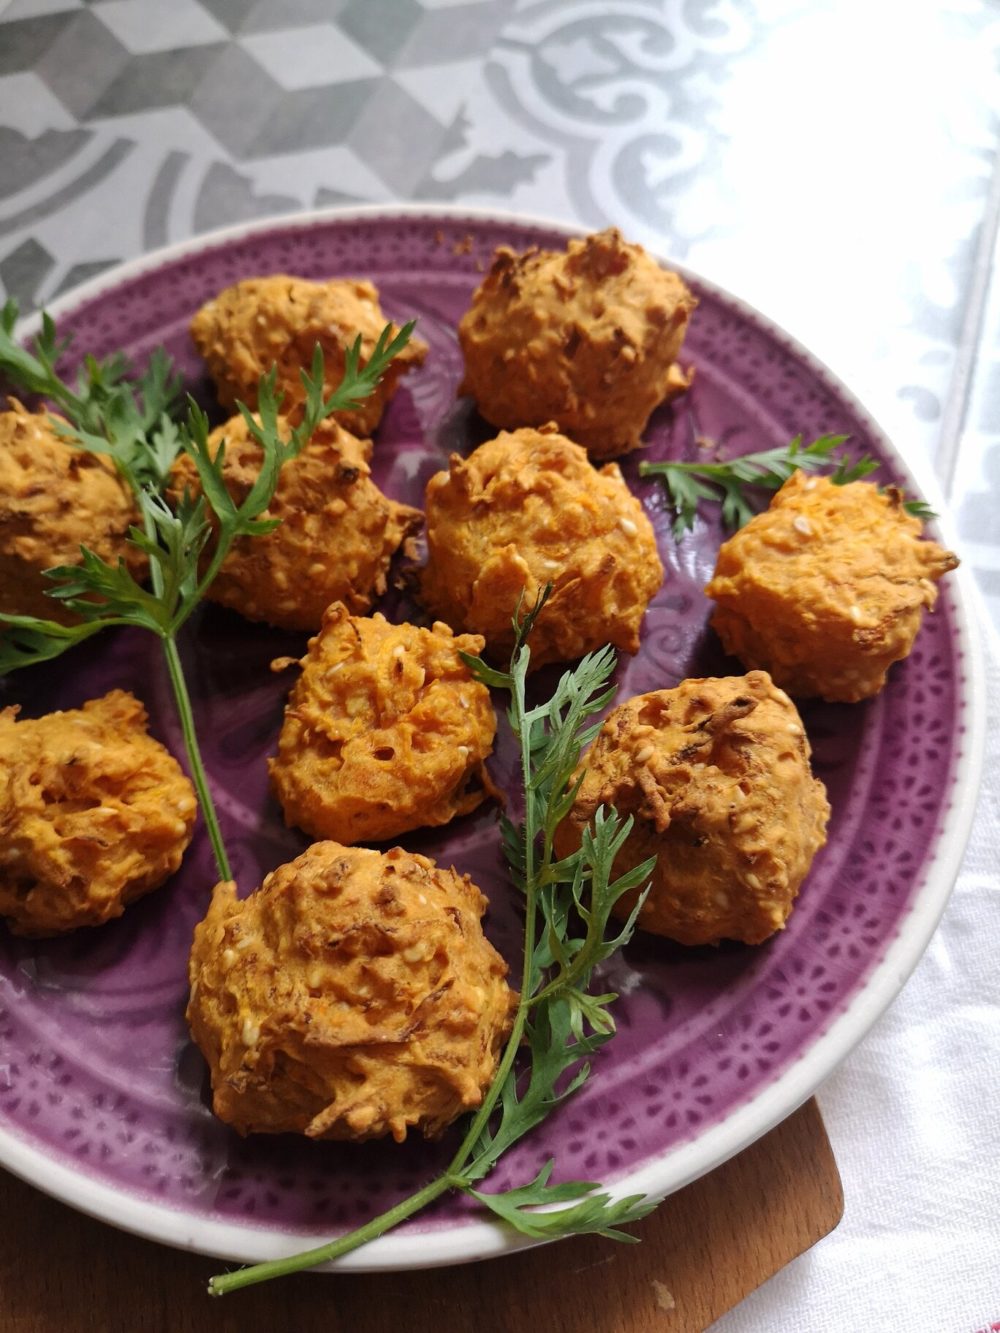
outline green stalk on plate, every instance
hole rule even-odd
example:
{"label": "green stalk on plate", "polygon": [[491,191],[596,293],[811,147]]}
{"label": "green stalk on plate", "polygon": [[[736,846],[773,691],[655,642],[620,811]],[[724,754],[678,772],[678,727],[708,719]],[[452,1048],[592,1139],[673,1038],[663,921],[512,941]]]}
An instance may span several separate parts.
{"label": "green stalk on plate", "polygon": [[614,1035],[615,1027],[609,1008],[616,995],[591,991],[594,969],[630,939],[645,893],[615,935],[607,934],[612,909],[623,894],[642,885],[652,871],[653,858],[615,879],[611,867],[633,824],[601,808],[576,853],[559,860],[552,845],[556,829],[571,807],[577,788],[571,779],[582,750],[600,727],[592,719],[615,694],[608,682],[616,663],[610,647],[584,658],[575,669],[564,674],[549,701],[528,708],[524,689],[530,659],[529,632],[551,589],[547,588],[529,612],[514,617],[515,645],[509,671],[495,671],[476,657],[464,656],[467,666],[483,683],[509,693],[508,718],[521,755],[524,813],[519,823],[502,817],[502,842],[512,878],[524,899],[524,935],[521,991],[510,1034],[496,1072],[449,1165],[434,1181],[353,1232],[303,1253],[212,1277],[208,1292],[216,1296],[334,1260],[379,1237],[449,1191],[462,1191],[523,1235],[544,1241],[588,1232],[627,1242],[637,1239],[619,1228],[648,1214],[660,1200],[640,1194],[614,1199],[595,1182],[577,1181],[549,1184],[555,1163],[550,1159],[532,1180],[510,1190],[493,1192],[477,1188],[504,1154],[585,1083],[590,1073],[589,1058]]}

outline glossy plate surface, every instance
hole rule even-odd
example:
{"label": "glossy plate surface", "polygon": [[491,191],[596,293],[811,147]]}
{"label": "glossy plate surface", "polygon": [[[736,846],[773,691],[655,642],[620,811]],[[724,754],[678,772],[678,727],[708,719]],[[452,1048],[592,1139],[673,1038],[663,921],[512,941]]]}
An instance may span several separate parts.
{"label": "glossy plate surface", "polygon": [[[964,847],[978,770],[979,685],[960,580],[951,578],[909,657],[877,700],[855,706],[808,703],[801,709],[833,810],[829,842],[814,864],[787,929],[766,946],[689,950],[640,936],[608,970],[607,983],[620,992],[619,1031],[583,1092],[503,1161],[493,1184],[522,1182],[554,1154],[558,1176],[602,1180],[619,1192],[672,1191],[717,1164],[777,1122],[810,1094],[891,1001],[922,952],[945,903]],[[0,1162],[75,1206],[162,1241],[237,1259],[267,1258],[304,1248],[360,1223],[426,1181],[447,1160],[454,1142],[349,1146],[235,1136],[207,1110],[205,1067],[184,1026],[187,951],[214,879],[207,839],[199,832],[176,879],[112,924],[56,941],[20,942],[0,927]],[[213,395],[186,335],[197,306],[238,278],[273,273],[371,277],[396,320],[416,316],[430,352],[424,367],[406,379],[376,436],[375,478],[390,495],[420,505],[426,478],[490,433],[456,392],[462,364],[453,329],[496,246],[563,245],[557,228],[514,218],[422,210],[320,215],[212,237],[147,259],[75,293],[58,308],[60,330],[99,356],[122,347],[138,360],[163,343],[206,404]],[[836,430],[882,461],[877,480],[915,487],[901,461],[852,397],[792,340],[736,299],[692,277],[700,301],[683,353],[697,371],[693,390],[650,422],[647,457],[687,457],[706,436],[736,454]],[[183,649],[223,828],[242,893],[305,846],[268,793],[264,758],[273,751],[289,677],[269,673],[271,658],[301,651],[306,638],[255,627],[216,607],[194,620]],[[619,698],[674,684],[686,676],[736,673],[707,627],[709,604],[702,593],[721,537],[712,512],[678,545],[657,483],[639,480],[634,454],[622,469],[653,520],[668,575],[646,618],[641,652],[618,668]],[[0,682],[0,703],[20,703],[26,715],[78,705],[116,685],[133,690],[151,711],[154,732],[180,756],[183,749],[157,644],[137,631],[99,638],[62,660]],[[346,1268],[389,1268],[455,1262],[511,1249],[512,1238],[453,1199],[342,1262]],[[519,948],[516,910],[499,858],[494,809],[487,808],[445,830],[404,837],[403,844],[469,871],[492,900],[489,935],[515,966]],[[493,767],[500,784],[510,783],[514,756],[502,739]],[[399,596],[382,609],[398,620],[410,612]]]}

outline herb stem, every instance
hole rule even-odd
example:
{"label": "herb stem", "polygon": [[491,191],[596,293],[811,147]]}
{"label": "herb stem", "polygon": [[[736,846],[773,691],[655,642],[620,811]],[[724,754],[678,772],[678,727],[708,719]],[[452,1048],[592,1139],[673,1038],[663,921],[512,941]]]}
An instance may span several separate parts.
{"label": "herb stem", "polygon": [[[162,568],[156,560],[149,560],[149,567],[150,580],[156,597],[162,599],[164,588],[164,581]],[[155,522],[148,508],[143,505],[143,525],[147,538],[153,543],[157,543],[158,535]],[[127,476],[119,466],[119,473],[128,481]]]}
{"label": "herb stem", "polygon": [[244,1287],[296,1272],[328,1262],[354,1250],[379,1237],[428,1205],[457,1184],[448,1172],[393,1207],[347,1235],[310,1250],[281,1259],[264,1262],[211,1278],[208,1284],[209,1295],[221,1296]]}
{"label": "herb stem", "polygon": [[190,698],[175,638],[171,635],[165,635],[161,638],[181,726],[193,782],[197,793],[220,879],[224,881],[232,880],[232,874],[199,746]]}
{"label": "herb stem", "polygon": [[523,831],[525,859],[525,911],[522,980],[518,1003],[509,1037],[492,1083],[468,1130],[448,1170],[451,1176],[467,1175],[466,1184],[483,1176],[481,1157],[475,1161],[473,1172],[469,1173],[469,1155],[490,1118],[507,1080],[523,1038],[529,1011],[533,1002],[537,906],[537,894],[535,872],[535,831],[532,810],[530,727],[527,726],[515,692],[513,722],[520,748],[524,788],[527,801]]}
{"label": "herb stem", "polygon": [[520,1044],[527,1016],[528,1002],[522,994],[509,1038],[492,1084],[450,1165],[440,1176],[418,1191],[350,1233],[318,1247],[278,1260],[264,1262],[211,1278],[208,1285],[209,1295],[220,1296],[250,1285],[318,1266],[355,1250],[392,1229],[452,1189],[465,1189],[478,1175],[467,1175],[468,1157],[494,1108]]}
{"label": "herb stem", "polygon": [[185,608],[177,624],[178,628],[184,623],[199,603],[205,596],[219,572],[232,543],[228,535],[224,537],[220,534],[217,539],[204,575],[199,580],[195,594],[191,601],[189,606]]}
{"label": "herb stem", "polygon": [[[639,1194],[615,1200],[590,1181],[565,1181],[551,1186],[551,1159],[527,1185],[482,1194],[472,1186],[492,1172],[499,1158],[582,1086],[590,1074],[589,1057],[615,1033],[607,1007],[617,996],[589,992],[592,971],[631,936],[638,905],[616,937],[606,938],[609,914],[620,897],[650,875],[653,859],[612,880],[614,858],[632,825],[599,808],[577,854],[554,862],[553,830],[577,790],[572,780],[582,746],[598,729],[582,725],[612,697],[608,681],[615,662],[611,649],[586,657],[573,673],[567,671],[550,703],[529,709],[524,696],[530,651],[524,642],[548,594],[548,587],[524,617],[514,613],[515,645],[509,672],[495,671],[471,655],[463,658],[481,682],[510,691],[509,723],[520,753],[525,802],[521,824],[503,818],[501,828],[505,853],[525,903],[523,974],[511,1029],[493,1077],[448,1167],[434,1181],[353,1232],[303,1253],[212,1278],[208,1291],[216,1297],[257,1282],[325,1264],[373,1240],[451,1190],[463,1191],[521,1234],[538,1240],[591,1232],[618,1240],[633,1240],[619,1225],[645,1216],[657,1202]],[[586,936],[573,938],[566,923],[575,904],[586,921]],[[518,1072],[516,1060],[523,1051],[527,1067]],[[548,982],[549,968],[559,972]]]}
{"label": "herb stem", "polygon": [[[411,1216],[451,1189],[465,1189],[491,1169],[492,1164],[481,1155],[470,1163],[470,1157],[496,1106],[522,1042],[532,998],[536,920],[536,906],[534,885],[535,839],[534,822],[526,812],[525,826],[526,902],[524,933],[524,973],[519,1000],[509,1036],[492,1082],[451,1162],[442,1175],[419,1191],[347,1235],[310,1250],[283,1259],[265,1262],[212,1278],[208,1288],[211,1295],[220,1296],[249,1285],[320,1265],[352,1251],[383,1234]],[[526,791],[531,775],[530,730],[520,713],[516,724]]]}
{"label": "herb stem", "polygon": [[[486,1173],[480,1169],[482,1159],[476,1159],[471,1165],[468,1158],[495,1108],[521,1044],[531,1002],[526,984],[522,983],[522,987],[510,1034],[490,1088],[471,1122],[468,1130],[446,1173],[454,1187],[463,1188]],[[525,974],[534,949],[534,912],[529,910],[526,914],[525,931]],[[470,1165],[475,1167],[470,1173]]]}
{"label": "herb stem", "polygon": [[210,1278],[208,1286],[209,1295],[221,1296],[244,1287],[318,1266],[349,1253],[386,1233],[452,1189],[465,1189],[484,1172],[468,1173],[468,1157],[494,1109],[522,1039],[529,1003],[522,994],[509,1038],[492,1084],[450,1165],[440,1176],[418,1191],[350,1233],[335,1240],[283,1259],[264,1262]]}

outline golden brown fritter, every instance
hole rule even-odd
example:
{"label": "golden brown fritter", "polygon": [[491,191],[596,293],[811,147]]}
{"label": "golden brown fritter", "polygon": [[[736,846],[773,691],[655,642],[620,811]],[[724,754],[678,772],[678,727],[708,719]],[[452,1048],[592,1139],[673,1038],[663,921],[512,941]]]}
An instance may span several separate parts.
{"label": "golden brown fritter", "polygon": [[196,813],[194,788],[166,748],[147,734],[145,709],[130,693],[116,689],[80,709],[54,712],[37,719],[17,720],[17,707],[0,710],[0,916],[6,916],[14,934],[44,936],[102,923],[121,915],[127,904],[161,885],[176,870],[191,839]]}
{"label": "golden brown fritter", "polygon": [[232,882],[217,885],[205,920],[196,927],[189,968],[191,995],[187,1015],[192,1034],[211,1068],[214,1113],[241,1132],[299,1132],[313,1138],[360,1140],[388,1135],[401,1142],[412,1125],[430,1138],[439,1135],[458,1115],[478,1105],[493,1076],[516,998],[505,982],[507,966],[483,935],[480,921],[487,901],[470,879],[396,847],[385,854],[322,841],[265,877],[262,886],[241,902]]}
{"label": "golden brown fritter", "polygon": [[[207,595],[212,600],[234,609],[250,619],[289,629],[317,631],[328,604],[342,600],[352,612],[364,613],[385,590],[387,572],[393,554],[423,520],[420,511],[386,498],[371,479],[368,441],[359,441],[331,419],[320,424],[301,453],[284,465],[275,496],[263,517],[281,519],[281,525],[268,535],[239,538],[233,545]],[[208,437],[213,457],[224,438],[226,447],[224,474],[227,488],[238,504],[245,498],[257,478],[263,454],[242,417],[234,417]],[[173,486],[176,495],[186,486],[195,495],[200,487],[195,466],[186,454],[175,464]],[[279,417],[279,428],[285,438],[290,430],[287,419]]]}
{"label": "golden brown fritter", "polygon": [[[283,412],[295,421],[305,398],[299,371],[310,369],[316,343],[323,348],[325,393],[333,392],[343,376],[345,350],[362,336],[361,366],[367,362],[387,321],[381,309],[376,288],[368,281],[349,279],[315,282],[285,274],[244,280],[228,288],[199,310],[191,324],[191,337],[207,364],[223,405],[232,408],[238,399],[255,409],[260,377],[277,366],[277,387],[284,392]],[[341,424],[359,436],[368,436],[375,430],[402,374],[423,362],[427,348],[420,340],[413,337],[387,370],[375,392],[355,409],[337,414]]]}
{"label": "golden brown fritter", "polygon": [[[655,855],[650,892],[638,918],[641,928],[691,946],[731,939],[758,944],[784,925],[816,851],[824,844],[829,811],[823,785],[810,774],[810,747],[794,704],[760,670],[741,677],[682,681],[677,687],[637,696],[612,711],[580,766],[583,782],[571,813],[556,832],[558,854],[567,855],[580,845],[582,833],[602,804],[636,822],[614,866],[617,876]],[[634,907],[638,890],[624,896],[617,910],[621,916]]]}
{"label": "golden brown fritter", "polygon": [[46,413],[30,413],[13,399],[11,410],[0,412],[0,613],[37,616],[66,623],[78,620],[44,592],[54,586],[42,576],[42,571],[63,564],[80,564],[82,543],[106,562],[114,564],[124,555],[137,574],[144,564],[126,543],[129,527],[139,520],[132,497],[107,459],[75,448],[59,438]]}
{"label": "golden brown fritter", "polygon": [[819,696],[830,701],[854,702],[877,694],[885,684],[888,667],[910,654],[925,608],[933,608],[937,597],[936,581],[959,563],[957,557],[933,541],[921,540],[922,522],[904,510],[902,493],[891,487],[882,494],[875,485],[862,481],[841,485],[797,470],[775,495],[768,510],[753,519],[720,548],[714,577],[705,590],[717,603],[712,622],[727,650],[749,666],[768,670],[777,684],[797,697]]}
{"label": "golden brown fritter", "polygon": [[452,454],[449,471],[431,477],[426,492],[428,563],[422,575],[421,598],[433,614],[457,629],[483,634],[491,655],[505,660],[514,644],[511,620],[522,592],[526,610],[549,581],[554,591],[535,624],[531,640],[531,666],[574,659],[609,642],[622,652],[637,652],[641,618],[664,578],[653,531],[640,502],[629,492],[616,463],[593,469],[584,450],[549,427],[505,433],[477,448],[467,459]]}
{"label": "golden brown fritter", "polygon": [[[429,630],[409,624],[390,625],[378,612],[369,618],[353,618],[340,603],[327,609],[320,634],[310,640],[301,675],[292,691],[278,743],[278,754],[269,764],[272,786],[289,822],[317,838],[333,838],[344,844],[386,840],[417,827],[441,825],[476,808],[494,790],[483,763],[491,751],[496,725],[488,690],[474,679],[459,653],[480,654],[483,638],[469,635],[455,637],[447,625],[437,623]],[[291,663],[283,658],[274,664],[278,670]]]}
{"label": "golden brown fritter", "polygon": [[569,241],[566,252],[530,250],[521,255],[502,247],[458,327],[466,374],[460,392],[471,393],[486,420],[500,428],[539,426],[551,421],[596,458],[608,458],[636,448],[653,408],[687,389],[691,377],[677,364],[689,317],[697,302],[679,276],[660,268],[640,246],[625,243],[616,229]]}

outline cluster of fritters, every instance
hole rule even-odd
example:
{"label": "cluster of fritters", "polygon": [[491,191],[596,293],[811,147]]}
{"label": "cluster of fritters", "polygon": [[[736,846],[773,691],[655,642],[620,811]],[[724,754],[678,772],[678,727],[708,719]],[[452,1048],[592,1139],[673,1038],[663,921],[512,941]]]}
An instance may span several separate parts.
{"label": "cluster of fritters", "polygon": [[[422,364],[427,348],[413,339],[368,401],[324,423],[283,473],[268,516],[282,521],[272,533],[235,543],[209,596],[252,620],[312,633],[289,698],[269,777],[287,821],[318,841],[241,900],[233,884],[218,884],[191,951],[189,1025],[211,1068],[215,1112],[240,1131],[295,1131],[322,1138],[405,1137],[409,1126],[434,1135],[483,1097],[516,1005],[502,960],[481,932],[486,900],[468,878],[404,851],[360,848],[465,815],[495,793],[487,767],[497,725],[489,693],[464,664],[462,653],[507,660],[515,607],[553,586],[531,636],[532,666],[572,661],[606,643],[636,653],[642,619],[664,576],[651,523],[612,458],[639,446],[651,411],[691,383],[678,358],[695,301],[684,282],[612,231],[570,242],[564,252],[500,250],[459,326],[467,392],[499,434],[429,480],[424,514],[381,493],[370,475],[371,437],[401,376]],[[571,854],[601,804],[635,819],[615,872],[657,859],[639,926],[682,943],[761,942],[783,926],[825,833],[830,810],[793,697],[855,702],[880,691],[890,665],[906,656],[954,556],[923,537],[897,491],[795,473],[766,510],[723,545],[707,593],[716,602],[712,623],[747,675],[694,680],[625,701],[610,714],[581,764],[576,802],[557,833],[559,855]],[[193,833],[195,794],[173,757],[146,733],[142,705],[116,690],[78,709],[20,721],[15,707],[0,713],[0,910],[15,932],[40,936],[107,921],[175,871]],[[12,402],[0,419],[0,611],[58,617],[41,571],[78,560],[81,541],[106,560],[133,559],[125,541],[134,506],[110,465],[63,442],[49,417]],[[304,399],[299,372],[322,346],[329,392],[341,378],[346,348],[360,331],[363,362],[386,322],[370,282],[273,276],[236,283],[198,311],[190,330],[226,408],[255,405],[259,377],[276,366],[286,431],[298,420]],[[391,560],[423,524],[428,551],[416,588],[430,625],[393,624],[371,609],[385,589]],[[216,451],[225,440],[224,482],[238,499],[253,485],[263,455],[239,414],[210,437]],[[197,471],[181,457],[171,492],[197,491]]]}

